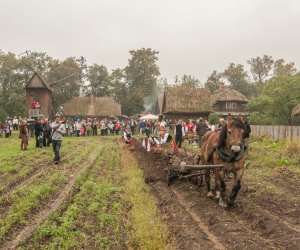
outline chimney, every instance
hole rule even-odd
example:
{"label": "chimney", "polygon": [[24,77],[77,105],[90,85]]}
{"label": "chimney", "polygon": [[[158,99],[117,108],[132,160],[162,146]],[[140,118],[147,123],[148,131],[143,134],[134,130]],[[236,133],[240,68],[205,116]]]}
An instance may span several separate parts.
{"label": "chimney", "polygon": [[219,85],[219,89],[223,89],[225,87],[225,83],[224,82],[220,82]]}

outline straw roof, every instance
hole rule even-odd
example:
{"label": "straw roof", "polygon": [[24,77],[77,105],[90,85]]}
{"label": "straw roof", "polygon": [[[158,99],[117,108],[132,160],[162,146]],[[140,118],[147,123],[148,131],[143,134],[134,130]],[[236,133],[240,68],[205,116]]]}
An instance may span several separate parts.
{"label": "straw roof", "polygon": [[53,89],[47,84],[46,83],[42,78],[41,76],[36,73],[35,72],[28,82],[25,87],[25,89],[34,88],[39,88],[37,89],[45,88],[49,90],[49,91],[53,91]]}
{"label": "straw roof", "polygon": [[109,116],[111,115],[116,116],[120,116],[121,114],[121,105],[114,100],[113,98],[107,97],[101,97],[87,96],[85,97],[75,97],[68,101],[62,105],[64,108],[63,112],[65,116]]}
{"label": "straw roof", "polygon": [[295,106],[292,112],[292,116],[300,116],[300,104],[296,105],[298,106]]}
{"label": "straw roof", "polygon": [[207,112],[211,112],[212,108],[210,98],[210,93],[209,89],[205,88],[189,88],[179,87],[168,87],[165,89],[163,102],[162,113],[188,113]]}
{"label": "straw roof", "polygon": [[225,87],[223,88],[221,88],[213,92],[213,93],[211,97],[212,105],[214,105],[219,101],[233,101],[248,102],[248,100],[246,96],[245,96],[239,92],[231,88]]}

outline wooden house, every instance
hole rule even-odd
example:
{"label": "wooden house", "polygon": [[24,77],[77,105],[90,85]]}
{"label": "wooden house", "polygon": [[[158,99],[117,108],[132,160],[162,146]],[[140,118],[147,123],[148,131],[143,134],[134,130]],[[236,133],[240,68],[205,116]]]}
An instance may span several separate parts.
{"label": "wooden house", "polygon": [[89,96],[81,97],[75,97],[68,101],[63,104],[63,115],[68,119],[72,119],[77,117],[80,118],[104,118],[110,116],[121,116],[121,105],[112,98],[110,97],[96,97],[93,95]]}
{"label": "wooden house", "polygon": [[162,105],[162,113],[166,119],[171,119],[173,123],[173,121],[180,119],[186,120],[189,119],[197,119],[200,117],[206,119],[211,112],[212,112],[212,108],[210,98],[210,93],[209,89],[205,88],[188,88],[180,87],[174,86],[176,87],[167,87],[164,92],[163,100]]}
{"label": "wooden house", "polygon": [[[25,87],[26,97],[26,101],[25,114],[29,117],[40,115],[42,115],[45,117],[49,118],[53,116],[52,102],[53,100],[52,91],[53,91],[37,73],[34,73],[34,74],[29,81]],[[32,103],[35,102],[39,102],[40,106],[41,107],[36,109],[32,107]]]}
{"label": "wooden house", "polygon": [[226,87],[222,84],[221,84],[219,89],[213,92],[211,96],[211,102],[214,113],[215,113],[223,117],[225,117],[230,113],[233,115],[247,115],[248,113],[246,109],[246,105],[248,101],[247,97],[232,88]]}

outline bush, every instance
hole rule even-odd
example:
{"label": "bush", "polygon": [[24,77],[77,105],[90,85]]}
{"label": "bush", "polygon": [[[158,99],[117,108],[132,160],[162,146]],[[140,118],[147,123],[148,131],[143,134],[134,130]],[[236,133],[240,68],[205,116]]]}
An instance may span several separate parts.
{"label": "bush", "polygon": [[286,142],[286,148],[285,148],[288,155],[294,156],[299,155],[300,155],[300,140],[299,138],[297,139],[287,139]]}
{"label": "bush", "polygon": [[219,119],[222,118],[220,116],[214,113],[212,113],[208,116],[208,120],[211,122],[213,123],[211,124],[218,124],[219,123]]}

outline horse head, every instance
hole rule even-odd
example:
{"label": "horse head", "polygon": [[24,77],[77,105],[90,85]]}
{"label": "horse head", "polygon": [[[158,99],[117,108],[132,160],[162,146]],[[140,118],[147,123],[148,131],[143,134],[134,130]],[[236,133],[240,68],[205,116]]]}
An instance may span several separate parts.
{"label": "horse head", "polygon": [[244,125],[244,123],[241,117],[232,117],[232,115],[230,113],[227,118],[227,138],[226,143],[227,145],[234,154],[238,154],[242,149],[243,145]]}

